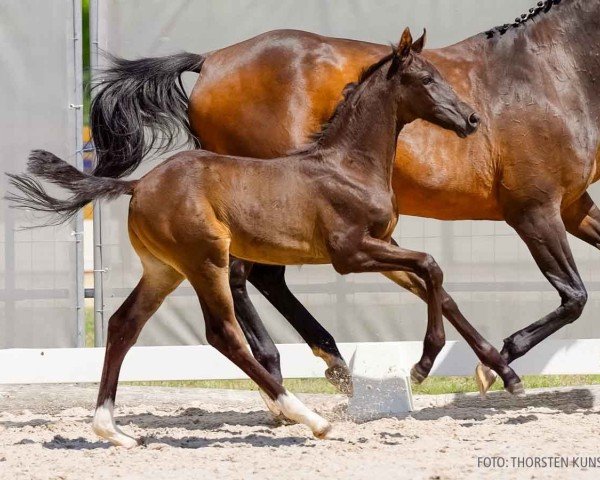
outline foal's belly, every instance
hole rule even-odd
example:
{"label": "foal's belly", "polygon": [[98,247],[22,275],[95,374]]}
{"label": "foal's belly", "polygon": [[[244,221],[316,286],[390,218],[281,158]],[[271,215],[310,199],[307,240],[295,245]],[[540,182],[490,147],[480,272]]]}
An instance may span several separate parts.
{"label": "foal's belly", "polygon": [[330,259],[323,245],[300,239],[287,236],[282,236],[278,238],[263,237],[243,232],[238,232],[232,231],[231,235],[230,254],[238,258],[264,264],[287,265],[316,264],[323,264],[330,263]]}

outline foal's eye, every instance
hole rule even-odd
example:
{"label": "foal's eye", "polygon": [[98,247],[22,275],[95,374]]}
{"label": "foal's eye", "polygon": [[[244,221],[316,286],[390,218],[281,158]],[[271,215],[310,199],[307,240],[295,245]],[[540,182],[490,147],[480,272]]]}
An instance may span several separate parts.
{"label": "foal's eye", "polygon": [[432,83],[433,82],[433,78],[429,76],[423,78],[422,82],[424,85],[428,85]]}

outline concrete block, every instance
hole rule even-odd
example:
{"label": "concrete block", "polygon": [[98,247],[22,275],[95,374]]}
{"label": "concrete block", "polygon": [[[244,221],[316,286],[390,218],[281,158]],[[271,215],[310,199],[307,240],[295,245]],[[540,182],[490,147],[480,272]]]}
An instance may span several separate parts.
{"label": "concrete block", "polygon": [[409,371],[410,368],[407,357],[398,346],[388,346],[384,344],[365,344],[357,346],[350,363],[354,386],[354,395],[349,399],[348,408],[348,415],[357,420],[364,420],[404,414],[414,409]]}

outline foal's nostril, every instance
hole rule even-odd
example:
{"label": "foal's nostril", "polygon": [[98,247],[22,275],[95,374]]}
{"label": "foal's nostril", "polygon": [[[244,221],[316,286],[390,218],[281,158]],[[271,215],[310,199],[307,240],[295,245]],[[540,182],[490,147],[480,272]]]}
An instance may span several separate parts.
{"label": "foal's nostril", "polygon": [[480,122],[480,118],[478,114],[477,113],[473,113],[469,116],[468,121],[470,126],[475,128],[479,126]]}

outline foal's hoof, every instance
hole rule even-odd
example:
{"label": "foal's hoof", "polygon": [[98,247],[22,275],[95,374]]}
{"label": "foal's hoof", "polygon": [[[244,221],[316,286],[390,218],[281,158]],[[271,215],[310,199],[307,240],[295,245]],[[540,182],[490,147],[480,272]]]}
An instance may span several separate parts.
{"label": "foal's hoof", "polygon": [[427,376],[419,372],[419,371],[416,364],[411,368],[410,373],[411,382],[414,384],[421,384],[427,377]]}
{"label": "foal's hoof", "polygon": [[333,385],[342,393],[348,396],[353,396],[353,383],[351,374],[347,366],[338,365],[338,366],[329,367],[325,372],[325,376],[328,381]]}
{"label": "foal's hoof", "polygon": [[481,398],[485,399],[488,389],[493,385],[496,380],[497,374],[492,370],[488,367],[481,363],[479,363],[476,368],[475,374],[475,378],[479,391]]}
{"label": "foal's hoof", "polygon": [[109,400],[96,409],[92,422],[92,429],[96,435],[103,439],[107,440],[116,446],[128,449],[137,447],[140,443],[139,441],[123,432],[115,423],[113,415],[113,402]]}
{"label": "foal's hoof", "polygon": [[519,382],[509,385],[505,387],[508,392],[517,397],[525,397],[526,395],[523,383],[520,380]]}
{"label": "foal's hoof", "polygon": [[139,446],[142,442],[130,436],[125,434],[119,430],[108,431],[104,430],[94,427],[94,432],[100,437],[107,440],[115,446],[127,449],[132,449]]}
{"label": "foal's hoof", "polygon": [[332,430],[332,426],[330,423],[323,419],[324,421],[318,428],[314,429],[313,430],[313,434],[316,438],[321,439],[326,439],[331,431]]}
{"label": "foal's hoof", "polygon": [[118,443],[114,444],[116,445],[126,449],[131,449],[137,447],[143,443],[139,440],[131,437],[127,437],[122,439]]}

